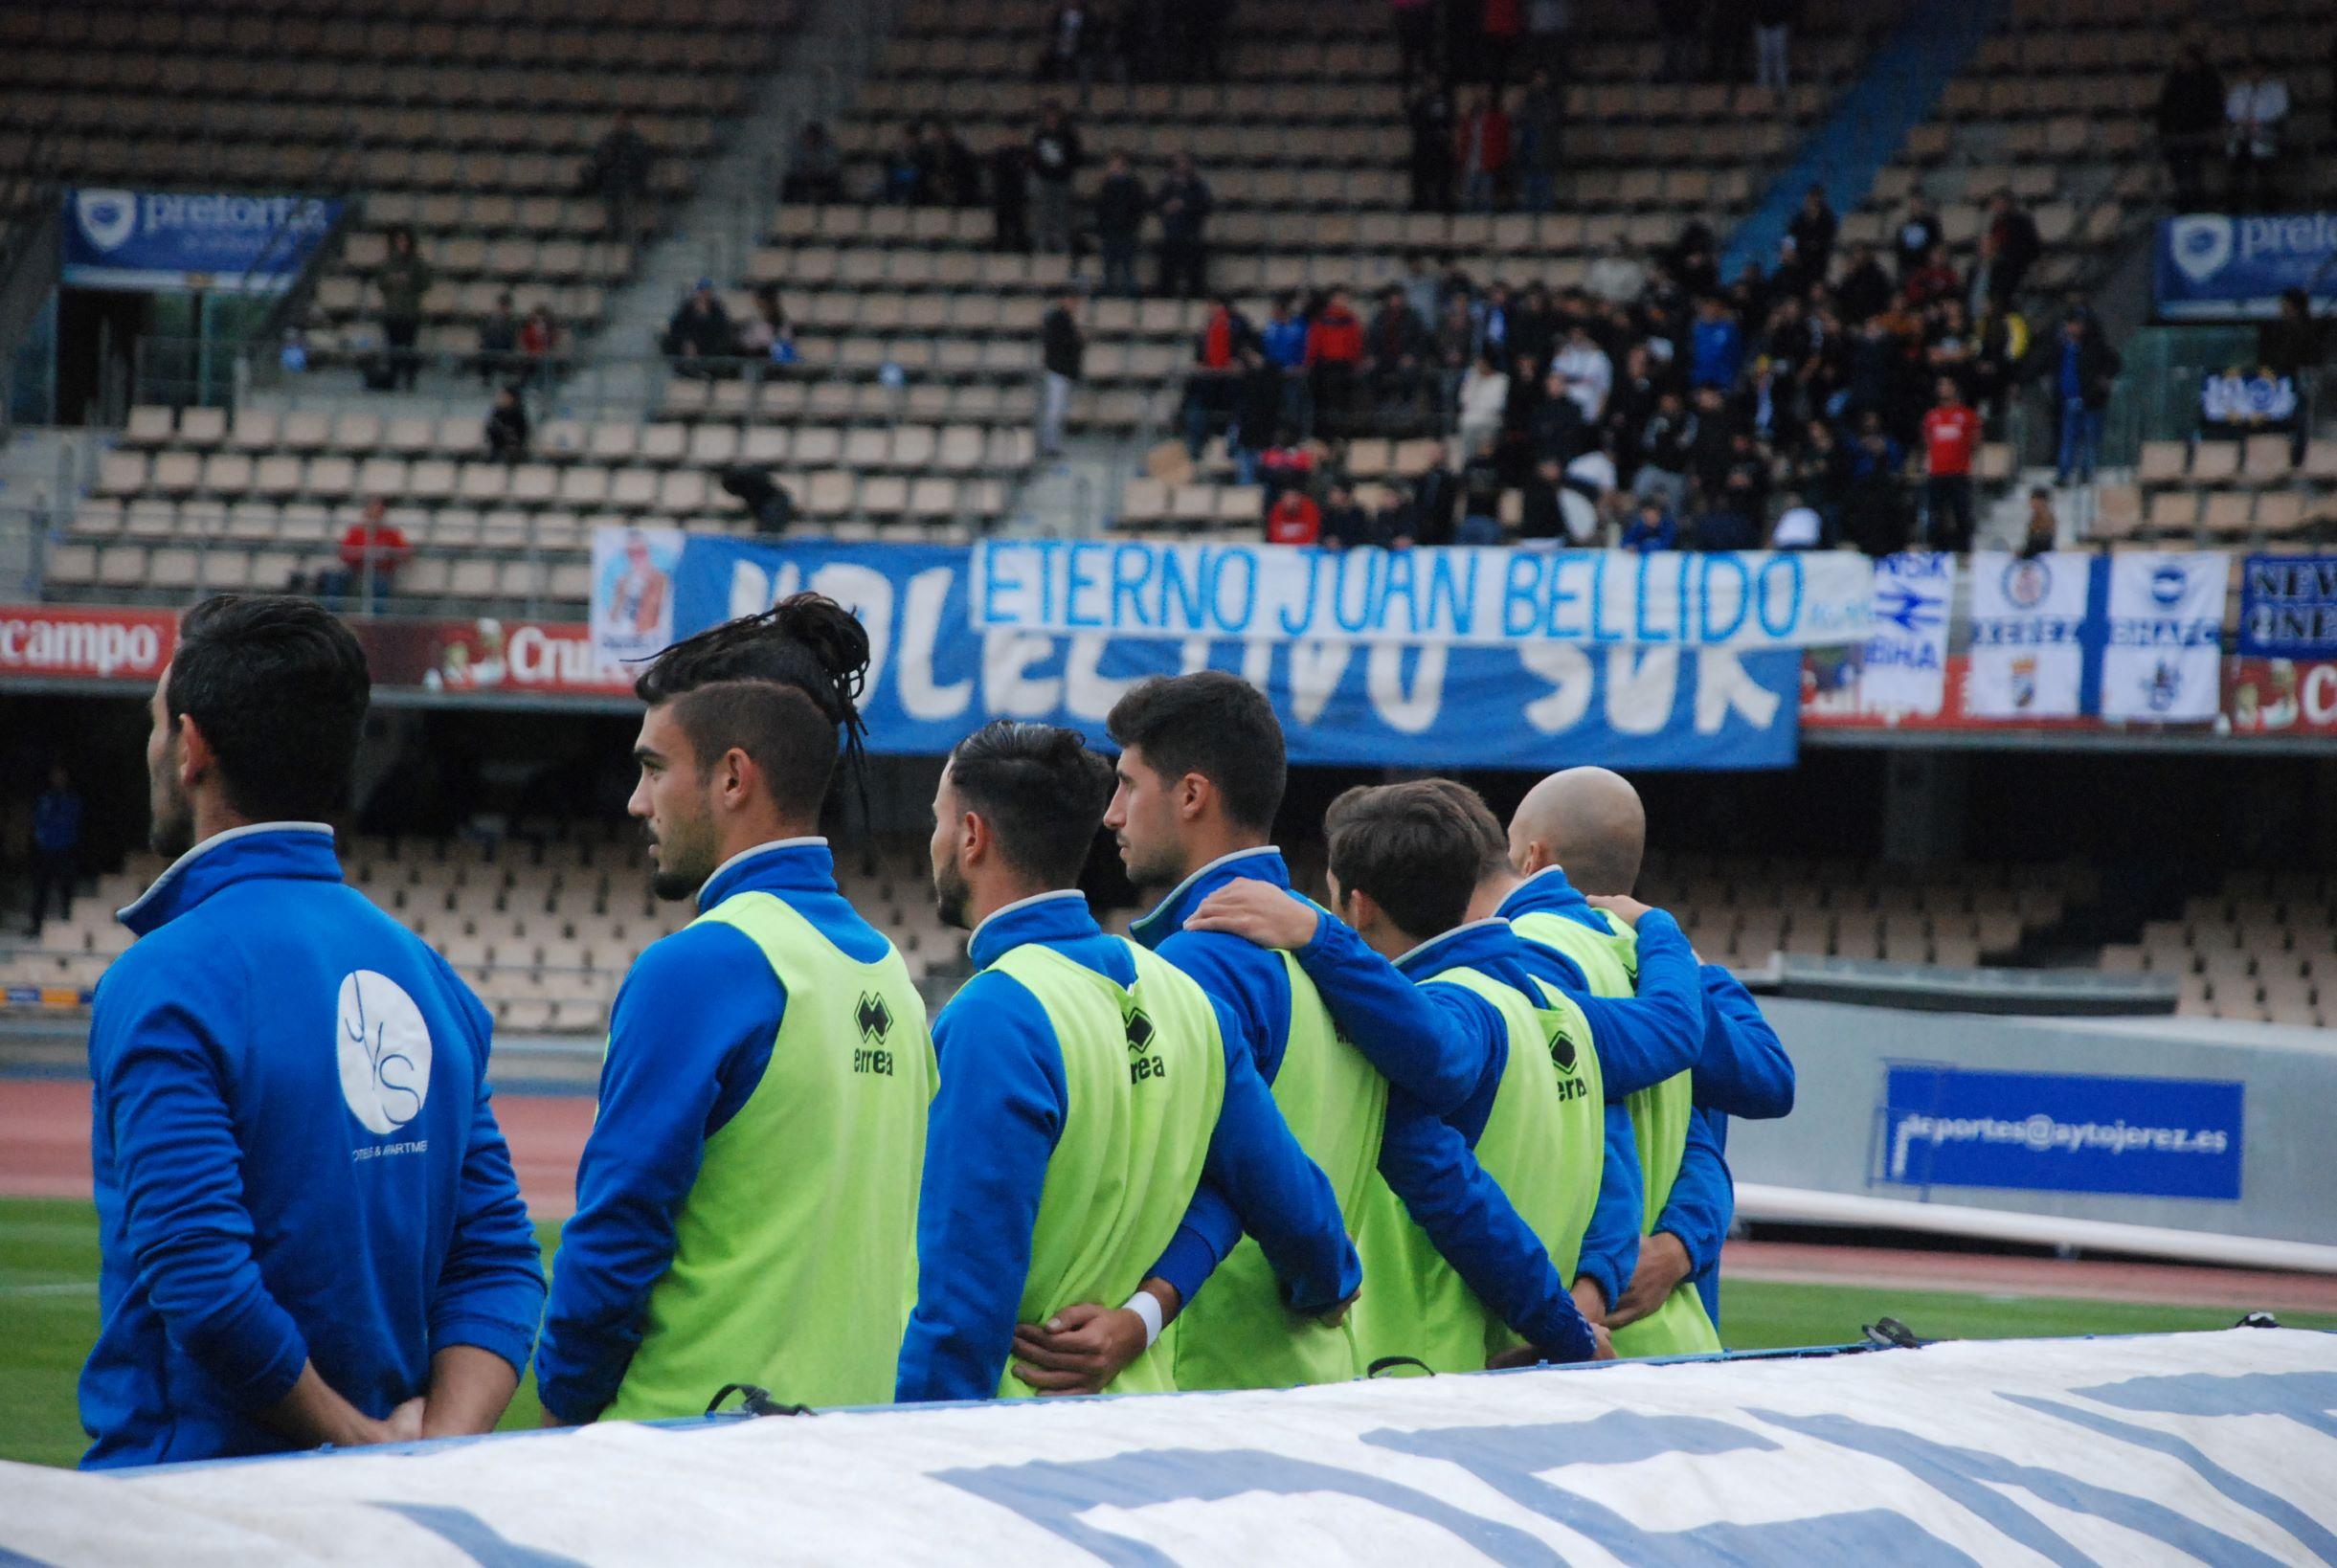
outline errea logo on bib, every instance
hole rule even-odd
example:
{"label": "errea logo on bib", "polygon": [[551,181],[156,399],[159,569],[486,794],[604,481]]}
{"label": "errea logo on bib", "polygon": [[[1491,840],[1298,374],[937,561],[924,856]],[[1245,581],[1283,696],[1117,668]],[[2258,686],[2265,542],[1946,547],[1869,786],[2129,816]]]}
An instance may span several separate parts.
{"label": "errea logo on bib", "polygon": [[338,994],[337,1055],[341,1086],[349,1110],[369,1131],[384,1136],[405,1127],[420,1113],[428,1093],[433,1045],[418,1005],[395,981],[376,972],[361,969],[345,976]]}

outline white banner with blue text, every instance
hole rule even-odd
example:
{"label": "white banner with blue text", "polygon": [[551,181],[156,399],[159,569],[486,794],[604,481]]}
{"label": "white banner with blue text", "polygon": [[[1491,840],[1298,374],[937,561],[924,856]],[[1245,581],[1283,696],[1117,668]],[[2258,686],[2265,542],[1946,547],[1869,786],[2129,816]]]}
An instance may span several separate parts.
{"label": "white banner with blue text", "polygon": [[1561,643],[1746,649],[1838,645],[1862,641],[1870,633],[1874,574],[1868,558],[1850,552],[1658,552],[1446,549],[1335,550],[1242,543],[1149,543],[1107,540],[1013,539],[977,546],[969,602],[976,629],[1128,638],[1291,638],[1441,644]]}

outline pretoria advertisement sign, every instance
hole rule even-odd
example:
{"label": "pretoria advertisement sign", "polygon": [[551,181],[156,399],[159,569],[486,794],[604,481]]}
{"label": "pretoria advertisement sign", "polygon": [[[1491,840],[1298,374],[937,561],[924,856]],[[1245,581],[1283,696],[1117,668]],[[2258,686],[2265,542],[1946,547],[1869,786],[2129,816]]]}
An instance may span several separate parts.
{"label": "pretoria advertisement sign", "polygon": [[56,679],[98,679],[152,683],[161,674],[175,648],[176,616],[169,611],[46,606],[0,606],[0,678],[18,676]]}

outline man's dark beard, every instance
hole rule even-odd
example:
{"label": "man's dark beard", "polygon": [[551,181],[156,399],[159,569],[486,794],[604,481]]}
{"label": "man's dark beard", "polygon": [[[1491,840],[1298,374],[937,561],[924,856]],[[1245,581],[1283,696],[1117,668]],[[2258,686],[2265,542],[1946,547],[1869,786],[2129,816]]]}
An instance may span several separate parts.
{"label": "man's dark beard", "polygon": [[703,822],[696,824],[708,841],[701,843],[687,828],[676,828],[663,842],[664,848],[695,852],[660,862],[653,859],[651,884],[653,894],[663,901],[681,901],[692,898],[717,867],[710,825]]}
{"label": "man's dark beard", "polygon": [[164,805],[153,810],[148,840],[150,849],[168,860],[175,860],[192,847],[194,837],[194,822],[191,804],[184,795],[171,792],[166,795]]}
{"label": "man's dark beard", "polygon": [[938,915],[946,927],[958,930],[968,930],[966,907],[971,890],[955,866],[951,865],[935,870],[934,881]]}

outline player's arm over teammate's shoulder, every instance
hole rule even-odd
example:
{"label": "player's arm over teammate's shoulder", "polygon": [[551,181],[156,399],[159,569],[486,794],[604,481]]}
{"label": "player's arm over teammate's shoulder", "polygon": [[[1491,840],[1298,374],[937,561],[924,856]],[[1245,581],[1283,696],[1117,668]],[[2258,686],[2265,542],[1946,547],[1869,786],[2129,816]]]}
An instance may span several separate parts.
{"label": "player's arm over teammate's shoulder", "polygon": [[1603,901],[1618,907],[1636,927],[1638,974],[1634,997],[1607,998],[1582,993],[1569,997],[1580,1006],[1597,1042],[1605,1093],[1615,1102],[1694,1066],[1705,1037],[1704,1005],[1694,952],[1673,915],[1628,901]]}
{"label": "player's arm over teammate's shoulder", "polygon": [[1043,1008],[1020,980],[989,970],[973,977],[938,1018],[933,1030],[941,1079],[930,1116],[918,1217],[918,1297],[901,1352],[895,1397],[901,1402],[988,1398],[996,1394],[1013,1342],[1049,1159],[1062,1133],[1067,1094],[1060,1050]]}
{"label": "player's arm over teammate's shoulder", "polygon": [[1796,1086],[1794,1069],[1781,1041],[1745,987],[1723,966],[1706,965],[1700,970],[1707,1021],[1703,1050],[1695,1071],[1694,1093],[1697,1105],[1730,1115],[1755,1120],[1782,1118],[1792,1110]]}
{"label": "player's arm over teammate's shoulder", "polygon": [[642,1307],[674,1256],[676,1217],[699,1172],[706,1142],[752,1095],[767,1065],[785,1007],[785,988],[748,937],[726,924],[691,925],[649,947],[627,976],[612,1007],[609,1047],[601,1073],[598,1114],[579,1162],[576,1212],[564,1226],[536,1358],[540,1393],[549,1415],[563,1422],[589,1421],[613,1400],[643,1331]]}

